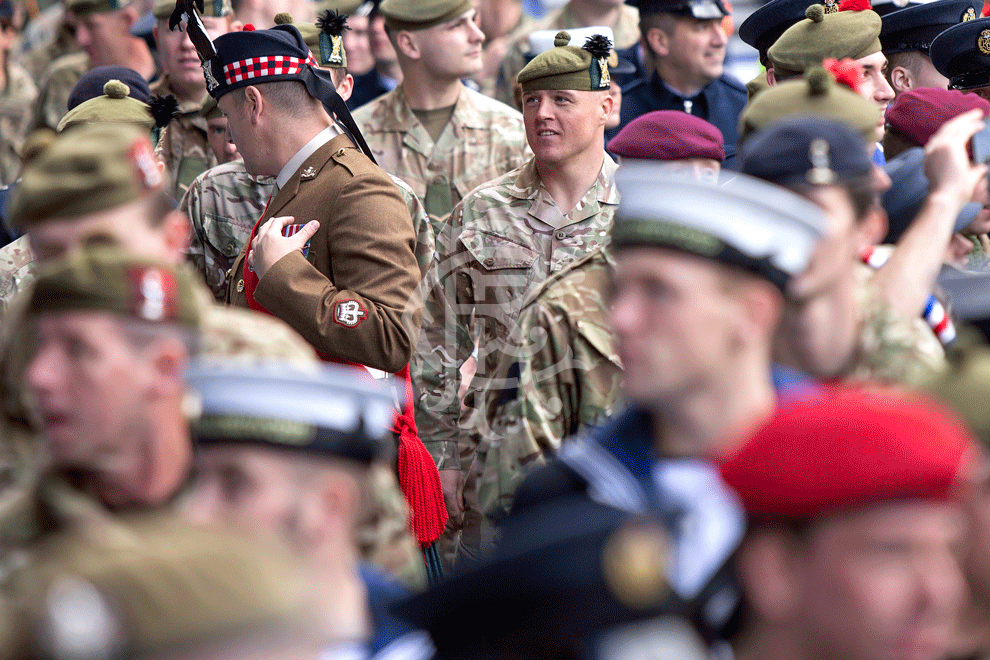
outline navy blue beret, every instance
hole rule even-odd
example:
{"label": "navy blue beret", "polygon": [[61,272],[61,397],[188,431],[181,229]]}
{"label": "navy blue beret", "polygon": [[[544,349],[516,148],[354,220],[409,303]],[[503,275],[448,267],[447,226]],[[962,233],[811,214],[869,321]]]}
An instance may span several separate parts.
{"label": "navy blue beret", "polygon": [[108,65],[93,68],[84,74],[75,85],[69,95],[67,109],[71,110],[85,101],[104,95],[104,86],[108,81],[113,79],[121,81],[129,87],[129,96],[141,102],[147,102],[151,95],[148,83],[142,76],[132,69],[124,67]]}
{"label": "navy blue beret", "polygon": [[283,24],[270,29],[235,31],[220,36],[213,42],[218,54],[203,64],[208,90],[213,97],[218,99],[229,91],[250,85],[289,80],[306,81],[307,67],[318,65],[297,28],[290,24]]}
{"label": "navy blue beret", "polygon": [[869,175],[873,165],[865,143],[858,132],[844,124],[816,117],[797,117],[778,122],[755,134],[746,141],[741,154],[741,172],[783,186],[803,184],[829,184],[858,178]]}

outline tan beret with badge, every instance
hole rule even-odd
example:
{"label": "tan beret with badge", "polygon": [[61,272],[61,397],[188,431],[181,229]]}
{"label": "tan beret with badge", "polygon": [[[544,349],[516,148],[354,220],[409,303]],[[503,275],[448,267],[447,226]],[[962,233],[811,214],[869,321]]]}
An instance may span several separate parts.
{"label": "tan beret with badge", "polygon": [[[200,13],[201,16],[218,18],[233,14],[231,0],[205,0],[204,4],[204,8]],[[154,17],[159,20],[167,20],[176,6],[175,0],[155,0],[153,11]]]}
{"label": "tan beret with badge", "polygon": [[81,250],[43,268],[29,293],[28,310],[30,314],[54,313],[85,310],[109,312],[152,323],[170,323],[194,328],[199,326],[200,316],[196,285],[189,271],[158,260],[131,255],[115,247],[99,246]]}
{"label": "tan beret with badge", "polygon": [[130,4],[131,0],[67,0],[65,6],[67,11],[71,12],[77,16],[84,16],[96,13],[104,13],[116,11]]}
{"label": "tan beret with badge", "polygon": [[473,5],[472,0],[383,0],[380,5],[379,10],[384,17],[386,26],[393,31],[415,31],[429,28],[453,19],[472,9]]}
{"label": "tan beret with badge", "polygon": [[554,47],[539,54],[522,69],[516,78],[523,92],[542,90],[604,91],[610,88],[609,60],[612,56],[612,43],[606,36],[598,34],[587,38],[581,47],[571,45],[571,35],[565,31],[559,31],[554,40]]}
{"label": "tan beret with badge", "polygon": [[868,0],[843,0],[837,12],[831,14],[823,4],[811,5],[806,11],[806,18],[788,28],[768,50],[769,61],[776,68],[800,73],[828,58],[840,60],[845,58],[858,59],[880,52],[882,48],[879,38],[882,27],[882,21],[879,15],[872,10]]}
{"label": "tan beret with badge", "polygon": [[347,64],[342,36],[345,30],[349,29],[346,15],[332,10],[325,10],[315,23],[294,23],[290,13],[282,12],[274,16],[275,25],[290,24],[298,29],[306,44],[319,62],[321,67],[328,68],[346,68]]}
{"label": "tan beret with badge", "polygon": [[867,144],[874,144],[881,111],[876,104],[835,81],[831,74],[822,67],[813,67],[800,79],[787,80],[760,93],[744,108],[739,120],[740,144],[751,134],[784,119],[799,116],[818,116],[848,125],[862,135]]}
{"label": "tan beret with badge", "polygon": [[242,657],[249,649],[266,657],[278,657],[275,650],[294,643],[316,642],[327,634],[317,636],[311,588],[284,548],[271,542],[181,521],[174,516],[146,516],[78,526],[57,534],[33,550],[31,560],[7,583],[0,624],[0,655],[9,660],[44,658],[115,658]]}
{"label": "tan beret with badge", "polygon": [[64,115],[56,128],[60,133],[73,126],[98,122],[105,123],[118,123],[133,124],[144,127],[147,132],[156,124],[148,104],[129,96],[130,89],[126,84],[118,80],[110,80],[103,87],[104,94],[83,102]]}
{"label": "tan beret with badge", "polygon": [[90,124],[79,126],[62,135],[23,169],[21,182],[11,199],[8,211],[10,221],[19,228],[26,229],[38,222],[56,218],[73,218],[120,206],[163,190],[165,181],[146,131],[120,124]]}

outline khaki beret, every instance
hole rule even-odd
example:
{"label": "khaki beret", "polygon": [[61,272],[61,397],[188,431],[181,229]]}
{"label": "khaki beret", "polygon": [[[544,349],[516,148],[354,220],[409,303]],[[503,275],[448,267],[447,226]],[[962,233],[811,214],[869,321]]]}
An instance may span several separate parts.
{"label": "khaki beret", "polygon": [[789,80],[773,86],[754,97],[740,115],[739,124],[740,143],[746,140],[748,136],[786,118],[798,116],[815,116],[833,120],[848,125],[862,135],[868,144],[874,143],[881,111],[877,105],[835,81],[823,67],[813,67],[800,79]]}
{"label": "khaki beret", "polygon": [[91,124],[79,126],[57,138],[51,146],[24,167],[21,182],[11,199],[8,212],[11,223],[20,228],[28,229],[36,223],[55,218],[74,218],[117,207],[163,190],[165,181],[155,157],[146,131],[120,124]]}
{"label": "khaki beret", "polygon": [[403,30],[412,31],[426,29],[458,17],[473,8],[472,0],[383,0],[380,5],[379,10],[385,20],[385,24],[390,30],[397,31]]}
{"label": "khaki beret", "polygon": [[200,113],[206,120],[221,118],[223,115],[218,106],[216,100],[208,92],[204,97],[201,107]]}
{"label": "khaki beret", "polygon": [[[230,15],[234,12],[230,0],[205,0],[204,5],[204,10],[200,12],[200,16],[211,17],[222,17]],[[153,11],[155,18],[159,20],[167,20],[176,7],[176,0],[155,0]]]}
{"label": "khaki beret", "polygon": [[332,10],[344,15],[349,16],[357,15],[364,16],[369,15],[374,6],[374,0],[320,0],[317,4],[317,9],[318,13],[327,10]]}
{"label": "khaki beret", "polygon": [[559,31],[554,40],[554,47],[539,54],[522,69],[516,78],[523,92],[538,90],[566,90],[593,91],[608,90],[610,86],[610,77],[608,61],[612,54],[612,45],[609,39],[601,34],[588,38],[582,47],[570,45],[571,35],[565,31]]}
{"label": "khaki beret", "polygon": [[303,39],[322,67],[335,68],[346,68],[347,64],[345,51],[342,36],[344,31],[348,28],[346,24],[347,19],[346,15],[330,10],[325,10],[315,23],[294,23],[290,13],[282,12],[274,16],[275,25],[290,24],[298,29]]}
{"label": "khaki beret", "polygon": [[103,13],[115,11],[124,7],[130,4],[131,0],[67,0],[66,5],[66,9],[76,15],[81,16],[97,13]]}
{"label": "khaki beret", "polygon": [[42,270],[29,295],[28,312],[34,314],[83,310],[106,311],[144,321],[198,327],[200,318],[199,305],[194,281],[188,269],[173,266],[157,260],[135,256],[114,247],[99,246],[84,249],[63,259],[58,260]]}
{"label": "khaki beret", "polygon": [[183,522],[172,516],[152,516],[92,525],[79,525],[53,536],[37,548],[30,563],[13,577],[4,601],[0,631],[0,654],[11,660],[34,658],[109,658],[170,657],[180,649],[196,657],[223,656],[222,645],[283,635],[301,638],[313,635],[310,589],[284,549],[265,540],[250,539],[231,532]]}
{"label": "khaki beret", "polygon": [[104,94],[85,101],[68,112],[60,121],[57,127],[59,134],[70,128],[81,124],[102,123],[111,123],[134,124],[149,131],[156,125],[148,104],[129,96],[130,88],[120,80],[111,80],[104,84]]}
{"label": "khaki beret", "polygon": [[768,57],[774,67],[797,72],[802,72],[828,58],[840,60],[846,58],[859,59],[882,51],[879,37],[882,27],[882,19],[871,8],[867,0],[844,0],[837,13],[827,13],[823,5],[811,5],[806,12],[807,18],[789,27],[769,49]]}

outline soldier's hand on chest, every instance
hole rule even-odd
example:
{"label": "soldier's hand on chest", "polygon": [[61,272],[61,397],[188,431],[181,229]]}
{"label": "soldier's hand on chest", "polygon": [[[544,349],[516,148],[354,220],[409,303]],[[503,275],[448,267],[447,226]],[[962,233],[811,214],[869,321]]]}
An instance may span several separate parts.
{"label": "soldier's hand on chest", "polygon": [[259,228],[251,243],[251,249],[248,257],[249,267],[258,275],[259,279],[263,277],[269,268],[286,255],[296,250],[303,250],[320,226],[318,221],[310,221],[294,233],[288,236],[283,235],[285,228],[296,224],[294,216],[286,216],[272,218]]}

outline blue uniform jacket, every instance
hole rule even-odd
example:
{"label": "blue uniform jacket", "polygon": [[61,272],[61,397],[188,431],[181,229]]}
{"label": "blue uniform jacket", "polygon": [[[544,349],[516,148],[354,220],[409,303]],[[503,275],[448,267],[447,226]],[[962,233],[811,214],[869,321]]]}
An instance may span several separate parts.
{"label": "blue uniform jacket", "polygon": [[[722,132],[726,157],[725,166],[731,168],[736,152],[738,117],[747,102],[747,93],[744,85],[730,76],[724,75],[712,81],[691,99],[693,103],[691,113],[713,124]],[[662,110],[684,110],[684,99],[671,92],[661,81],[658,74],[654,73],[652,77],[636,80],[624,87],[620,117],[620,127],[624,126],[634,118],[651,111]]]}

